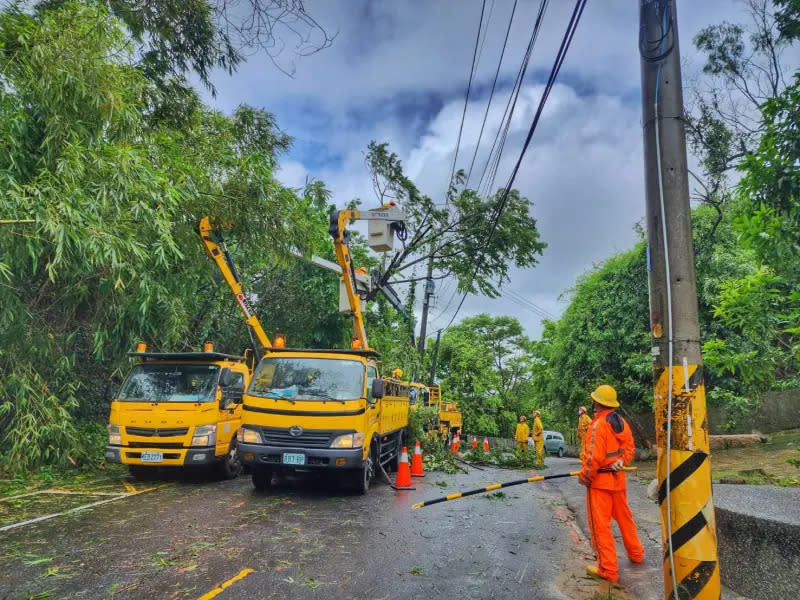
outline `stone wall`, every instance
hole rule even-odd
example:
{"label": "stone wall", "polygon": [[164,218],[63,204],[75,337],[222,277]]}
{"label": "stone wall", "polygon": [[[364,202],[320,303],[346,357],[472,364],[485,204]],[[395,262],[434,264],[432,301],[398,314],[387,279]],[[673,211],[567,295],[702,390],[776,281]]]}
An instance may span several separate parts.
{"label": "stone wall", "polygon": [[[758,432],[767,434],[782,430],[800,428],[800,389],[766,392],[761,398],[759,407],[742,416],[731,415],[724,408],[712,406],[707,410],[712,435],[731,433],[747,433]],[[631,425],[638,446],[648,446],[647,441],[655,443],[655,423],[653,413],[631,413],[623,411],[625,417]],[[727,428],[728,422],[735,422],[735,427]]]}

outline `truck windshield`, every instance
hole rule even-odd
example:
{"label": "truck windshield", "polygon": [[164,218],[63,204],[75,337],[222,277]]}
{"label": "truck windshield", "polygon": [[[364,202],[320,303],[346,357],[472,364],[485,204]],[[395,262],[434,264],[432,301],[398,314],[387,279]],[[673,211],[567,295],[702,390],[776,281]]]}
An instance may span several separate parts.
{"label": "truck windshield", "polygon": [[214,400],[219,376],[219,367],[215,365],[185,365],[141,364],[135,366],[123,384],[117,400],[128,401],[167,402],[209,402]]}
{"label": "truck windshield", "polygon": [[333,400],[342,401],[362,398],[364,392],[364,363],[352,360],[293,357],[277,357],[262,360],[256,370],[248,391],[251,395],[292,400]]}

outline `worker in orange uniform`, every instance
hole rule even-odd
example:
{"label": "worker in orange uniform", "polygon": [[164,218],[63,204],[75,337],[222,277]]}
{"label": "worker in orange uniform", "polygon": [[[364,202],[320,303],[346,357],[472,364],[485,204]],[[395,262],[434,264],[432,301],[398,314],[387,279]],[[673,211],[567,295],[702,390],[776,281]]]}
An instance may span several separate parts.
{"label": "worker in orange uniform", "polygon": [[[587,512],[592,544],[598,561],[598,565],[588,565],[586,569],[589,574],[614,582],[618,582],[618,569],[615,540],[611,528],[611,518],[617,521],[627,555],[632,562],[641,563],[644,559],[644,549],[639,539],[635,522],[627,502],[626,487],[626,475],[622,468],[634,459],[634,442],[630,427],[613,409],[619,407],[615,389],[608,385],[601,385],[591,395],[594,402],[593,411],[594,417],[591,421],[579,480],[587,489]],[[608,468],[609,472],[599,472]]]}
{"label": "worker in orange uniform", "polygon": [[586,440],[588,430],[592,420],[589,416],[586,407],[581,406],[578,412],[579,416],[577,430],[577,435],[579,443],[580,457],[582,463],[584,459]]}
{"label": "worker in orange uniform", "polygon": [[537,460],[543,462],[544,460],[544,431],[540,413],[537,409],[532,413],[533,419],[531,429],[531,433],[536,449]]}
{"label": "worker in orange uniform", "polygon": [[527,440],[530,432],[529,427],[527,424],[525,415],[521,415],[515,431],[515,439],[517,446],[517,452],[521,454],[525,452],[527,448]]}

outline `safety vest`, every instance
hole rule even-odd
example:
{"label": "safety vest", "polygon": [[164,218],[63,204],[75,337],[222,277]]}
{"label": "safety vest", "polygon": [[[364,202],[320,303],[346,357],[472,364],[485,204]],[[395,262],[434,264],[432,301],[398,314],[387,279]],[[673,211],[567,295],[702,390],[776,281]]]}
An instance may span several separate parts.
{"label": "safety vest", "polygon": [[633,437],[629,426],[622,417],[610,409],[600,410],[595,416],[589,428],[584,459],[580,475],[581,481],[590,482],[590,487],[609,490],[626,490],[626,478],[624,472],[606,473],[599,471],[610,466],[620,458],[627,464],[633,460],[634,452]]}

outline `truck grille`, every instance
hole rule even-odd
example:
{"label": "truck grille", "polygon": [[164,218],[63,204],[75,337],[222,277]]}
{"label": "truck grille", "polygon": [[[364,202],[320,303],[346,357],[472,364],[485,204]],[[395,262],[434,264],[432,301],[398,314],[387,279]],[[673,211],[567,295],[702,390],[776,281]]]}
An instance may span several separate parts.
{"label": "truck grille", "polygon": [[128,427],[126,426],[125,430],[128,435],[133,435],[143,437],[174,437],[183,436],[188,433],[188,427],[178,428],[166,428],[158,429],[148,428]]}
{"label": "truck grille", "polygon": [[290,447],[325,448],[329,446],[334,432],[326,430],[303,430],[300,435],[294,436],[290,434],[290,428],[261,428],[262,437],[266,445]]}
{"label": "truck grille", "polygon": [[127,445],[132,448],[150,448],[169,449],[182,448],[183,444],[179,442],[177,443],[166,443],[155,441],[157,442],[131,442]]}

